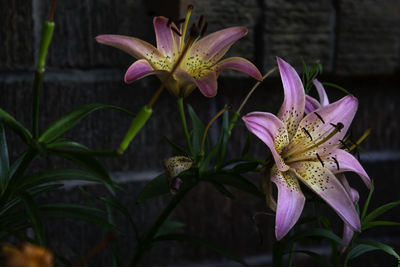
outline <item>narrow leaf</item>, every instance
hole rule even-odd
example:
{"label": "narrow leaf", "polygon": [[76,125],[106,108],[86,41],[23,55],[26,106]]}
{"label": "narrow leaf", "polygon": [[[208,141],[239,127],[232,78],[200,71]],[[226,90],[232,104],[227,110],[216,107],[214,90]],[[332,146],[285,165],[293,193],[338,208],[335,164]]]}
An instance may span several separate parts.
{"label": "narrow leaf", "polygon": [[166,220],[160,227],[158,230],[157,234],[155,236],[156,239],[159,236],[170,234],[172,232],[176,229],[184,227],[185,225],[184,223],[177,221],[170,220]]}
{"label": "narrow leaf", "polygon": [[5,133],[5,130],[2,123],[0,123],[0,196],[4,193],[5,189],[6,189],[9,178],[9,168],[10,168],[9,164],[9,160],[7,144]]}
{"label": "narrow leaf", "polygon": [[371,221],[367,223],[362,225],[362,230],[366,230],[366,229],[375,227],[380,226],[400,226],[400,222],[386,221]]}
{"label": "narrow leaf", "polygon": [[0,121],[11,128],[16,134],[20,136],[23,141],[27,144],[32,144],[33,142],[32,138],[32,134],[21,124],[12,116],[8,113],[6,112],[2,109],[0,109]]}
{"label": "narrow leaf", "polygon": [[[376,250],[381,250],[394,257],[399,261],[400,261],[400,256],[395,252],[393,248],[383,243],[375,241],[367,240],[359,240],[356,242],[360,244],[361,245],[354,247],[351,251],[350,250],[347,258],[352,259],[365,253],[369,251]],[[355,248],[360,247],[357,249]]]}
{"label": "narrow leaf", "polygon": [[328,230],[320,228],[317,228],[313,229],[308,229],[297,233],[293,235],[290,239],[296,241],[305,238],[314,237],[323,238],[327,238],[339,244],[339,245],[346,246],[346,245],[342,239],[332,232]]}
{"label": "narrow leaf", "polygon": [[40,212],[36,203],[32,197],[28,194],[22,194],[20,197],[24,205],[33,229],[37,239],[40,245],[43,246],[45,245],[45,239],[44,228]]}
{"label": "narrow leaf", "polygon": [[69,113],[55,121],[45,130],[39,138],[39,142],[49,143],[55,140],[60,137],[69,130],[73,127],[82,119],[94,111],[101,109],[113,109],[121,111],[130,114],[132,114],[124,109],[115,106],[95,103],[93,104],[89,104],[81,106]]}
{"label": "narrow leaf", "polygon": [[202,123],[200,119],[195,112],[193,108],[189,105],[188,106],[188,112],[192,122],[193,134],[192,139],[193,153],[192,157],[196,157],[200,150],[201,143],[203,135],[205,128],[204,124]]}
{"label": "narrow leaf", "polygon": [[165,174],[164,173],[154,178],[148,183],[145,186],[140,192],[137,198],[136,202],[141,204],[144,200],[169,193],[170,191]]}
{"label": "narrow leaf", "polygon": [[392,209],[400,205],[400,200],[394,202],[388,203],[379,207],[367,215],[362,221],[363,224],[366,224],[371,221],[383,214]]}
{"label": "narrow leaf", "polygon": [[217,144],[218,148],[218,152],[216,158],[216,165],[220,165],[223,161],[226,153],[229,135],[229,115],[227,110],[223,115],[222,120],[221,131],[219,139]]}

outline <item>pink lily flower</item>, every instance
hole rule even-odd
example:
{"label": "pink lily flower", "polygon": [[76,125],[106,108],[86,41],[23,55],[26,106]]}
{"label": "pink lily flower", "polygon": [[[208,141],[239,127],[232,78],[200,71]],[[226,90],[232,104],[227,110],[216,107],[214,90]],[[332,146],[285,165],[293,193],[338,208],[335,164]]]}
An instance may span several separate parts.
{"label": "pink lily flower", "polygon": [[370,187],[370,178],[358,161],[349,153],[342,149],[341,141],[345,135],[355,115],[358,105],[358,100],[354,96],[349,95],[331,104],[323,106],[304,116],[306,99],[304,90],[301,80],[293,67],[281,59],[277,58],[278,65],[284,89],[284,101],[277,116],[264,112],[253,112],[242,117],[248,129],[265,143],[270,149],[274,162],[270,173],[271,181],[277,186],[278,192],[276,214],[275,235],[278,240],[284,237],[295,224],[299,218],[304,207],[305,199],[300,187],[299,180],[322,198],[353,231],[361,231],[360,219],[353,204],[353,199],[343,183],[337,176],[344,172],[351,171],[357,173],[368,187]]}
{"label": "pink lily flower", "polygon": [[[128,69],[125,75],[125,83],[131,83],[144,77],[155,74],[163,81],[181,56],[182,58],[177,69],[167,81],[165,85],[171,94],[177,97],[187,97],[197,86],[202,94],[207,97],[214,97],[217,92],[217,79],[222,70],[231,69],[243,72],[258,80],[262,80],[262,76],[258,69],[249,61],[240,57],[231,57],[220,61],[233,43],[247,34],[248,30],[244,27],[233,27],[215,32],[200,39],[206,28],[206,23],[200,33],[203,22],[201,18],[197,26],[198,36],[191,40],[192,34],[185,40],[186,31],[192,8],[189,8],[184,25],[179,30],[175,24],[165,17],[161,16],[155,17],[153,21],[157,44],[157,48],[150,44],[138,38],[119,35],[100,35],[96,37],[97,42],[118,48],[129,54],[137,59]],[[185,49],[186,44],[189,48]]]}
{"label": "pink lily flower", "polygon": [[[316,79],[314,79],[313,82],[314,85],[317,90],[319,98],[319,101],[316,99],[308,95],[306,95],[305,113],[307,114],[313,112],[321,107],[325,106],[329,104],[329,100],[326,92],[322,84]],[[359,195],[358,191],[351,187],[350,186],[344,174],[340,173],[337,176],[348,193],[353,203],[356,204],[359,199]],[[354,232],[348,224],[344,223],[344,226],[342,238],[345,243],[349,244],[354,234]],[[340,251],[344,253],[345,247],[340,247]]]}

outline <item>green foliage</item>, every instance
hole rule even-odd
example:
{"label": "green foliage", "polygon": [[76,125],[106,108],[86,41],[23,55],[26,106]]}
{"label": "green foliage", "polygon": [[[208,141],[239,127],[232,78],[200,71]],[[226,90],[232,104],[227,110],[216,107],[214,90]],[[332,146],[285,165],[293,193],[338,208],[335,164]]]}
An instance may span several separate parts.
{"label": "green foliage", "polygon": [[304,61],[303,62],[303,72],[301,77],[302,79],[302,81],[306,94],[308,94],[310,90],[313,85],[312,81],[317,78],[317,76],[321,74],[322,72],[322,66],[320,62],[318,61],[312,65],[310,67],[306,65]]}

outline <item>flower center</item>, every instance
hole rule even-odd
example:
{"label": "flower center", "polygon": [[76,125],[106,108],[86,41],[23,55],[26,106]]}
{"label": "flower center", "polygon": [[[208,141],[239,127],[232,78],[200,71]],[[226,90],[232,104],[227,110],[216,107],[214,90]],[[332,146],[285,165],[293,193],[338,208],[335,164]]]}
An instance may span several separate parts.
{"label": "flower center", "polygon": [[[302,129],[310,140],[310,142],[303,149],[290,151],[284,158],[284,161],[287,162],[294,158],[296,156],[303,154],[312,150],[316,148],[325,143],[342,130],[344,126],[343,123],[340,122],[336,124],[331,123],[332,127],[333,125],[333,129],[329,132],[327,132],[314,140],[313,139],[310,133],[304,128],[302,128]],[[319,155],[317,154],[317,155],[319,159]],[[301,148],[301,145],[297,145],[300,146]]]}

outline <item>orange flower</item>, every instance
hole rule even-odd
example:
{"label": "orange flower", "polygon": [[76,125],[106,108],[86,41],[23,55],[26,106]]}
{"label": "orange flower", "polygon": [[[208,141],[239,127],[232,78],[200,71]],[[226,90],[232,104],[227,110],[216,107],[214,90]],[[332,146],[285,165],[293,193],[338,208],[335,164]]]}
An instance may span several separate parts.
{"label": "orange flower", "polygon": [[53,256],[51,252],[45,248],[28,243],[24,243],[20,247],[16,247],[7,245],[2,246],[2,252],[5,257],[5,263],[4,267],[53,267]]}

